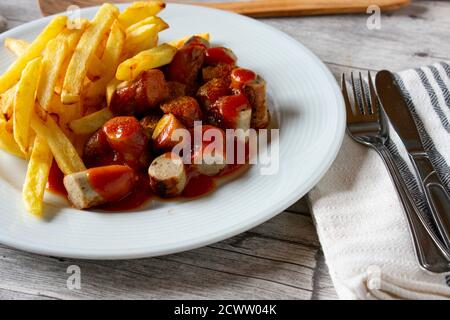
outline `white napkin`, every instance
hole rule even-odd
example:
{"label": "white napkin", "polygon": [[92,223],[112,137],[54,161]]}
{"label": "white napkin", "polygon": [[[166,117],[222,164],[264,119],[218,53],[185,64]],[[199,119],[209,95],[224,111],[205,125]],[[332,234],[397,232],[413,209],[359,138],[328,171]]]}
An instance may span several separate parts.
{"label": "white napkin", "polygon": [[[334,285],[340,298],[345,299],[450,299],[450,274],[433,274],[420,269],[415,254],[406,217],[384,164],[376,152],[355,142],[347,134],[340,152],[331,169],[310,194],[310,198],[319,236]],[[414,116],[426,149],[442,180],[450,191],[450,99],[450,68],[445,62],[427,67],[401,72],[397,77],[405,98]],[[396,161],[418,204],[423,204],[424,199],[417,187],[406,152],[399,138],[391,127],[391,140],[389,146],[396,156]]]}

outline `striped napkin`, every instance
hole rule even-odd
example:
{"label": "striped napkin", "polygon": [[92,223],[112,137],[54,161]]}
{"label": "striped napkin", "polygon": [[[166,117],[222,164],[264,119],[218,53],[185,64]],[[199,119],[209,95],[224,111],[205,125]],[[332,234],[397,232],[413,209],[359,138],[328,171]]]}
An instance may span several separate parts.
{"label": "striped napkin", "polygon": [[[376,152],[355,142],[346,134],[340,152],[331,169],[310,194],[310,199],[319,236],[334,285],[340,298],[345,299],[450,299],[450,274],[433,274],[420,269],[415,254],[406,217],[384,164]],[[431,66],[405,71],[398,74],[397,79],[418,127],[423,142],[432,162],[446,187],[450,190],[450,68],[447,63],[439,63]],[[426,217],[430,214],[424,208],[425,200],[418,187],[416,177],[401,141],[391,126],[389,146],[395,157],[396,162],[416,201]]]}

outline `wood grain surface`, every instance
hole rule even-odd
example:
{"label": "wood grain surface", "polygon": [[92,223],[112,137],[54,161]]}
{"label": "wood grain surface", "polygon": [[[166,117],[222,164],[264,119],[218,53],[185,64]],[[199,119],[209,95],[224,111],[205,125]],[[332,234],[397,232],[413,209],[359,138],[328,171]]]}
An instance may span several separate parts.
{"label": "wood grain surface", "polygon": [[[366,12],[368,6],[373,5],[377,5],[383,10],[395,10],[405,5],[409,4],[410,0],[300,0],[264,0],[229,2],[209,2],[179,1],[173,0],[169,2],[178,2],[196,4],[230,11],[254,17],[298,16],[346,13],[357,13]],[[94,6],[102,3],[104,0],[39,0],[41,10],[44,15],[49,15],[65,11],[71,5],[77,5],[81,7]],[[120,3],[129,2],[129,0],[112,0],[113,3]]]}
{"label": "wood grain surface", "polygon": [[[91,261],[64,259],[36,255],[23,252],[0,245],[0,299],[105,299],[109,298],[128,299],[232,299],[236,298],[257,299],[330,299],[338,298],[334,290],[306,200],[302,199],[287,211],[258,227],[231,239],[197,250],[159,258],[119,261]],[[369,14],[262,19],[260,20],[283,31],[307,46],[323,60],[338,79],[342,72],[388,69],[395,71],[450,59],[450,42],[446,41],[450,28],[450,3],[445,1],[413,1],[412,5],[395,12],[383,13],[381,17],[381,29],[369,30],[366,25]],[[10,28],[40,17],[39,4],[33,0],[20,0],[10,1],[0,0],[0,13],[7,18]],[[65,284],[69,275],[65,272],[70,265],[78,265],[81,269],[81,290],[69,290]]]}

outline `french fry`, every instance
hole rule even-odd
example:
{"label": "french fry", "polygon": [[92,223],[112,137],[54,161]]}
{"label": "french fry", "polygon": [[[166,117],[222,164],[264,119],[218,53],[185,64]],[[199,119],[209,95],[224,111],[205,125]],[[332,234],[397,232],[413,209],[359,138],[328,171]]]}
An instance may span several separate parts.
{"label": "french fry", "polygon": [[48,111],[54,93],[54,89],[63,65],[64,61],[69,53],[68,47],[65,40],[59,39],[53,39],[48,44],[45,51],[43,59],[42,58],[41,74],[37,91],[37,99],[43,109]]}
{"label": "french fry", "polygon": [[50,115],[45,122],[39,118],[37,114],[33,112],[31,119],[31,126],[36,133],[44,138],[48,144],[57,163],[62,172],[66,175],[86,170],[84,164],[73,145]]}
{"label": "french fry", "polygon": [[66,41],[68,48],[69,51],[74,51],[82,35],[86,29],[89,24],[90,24],[88,20],[84,19],[80,20],[79,28],[75,29],[71,29],[67,28],[62,31],[57,37],[58,39]]}
{"label": "french fry", "polygon": [[[168,44],[177,48],[181,48],[193,35],[189,35],[182,38],[176,39],[169,42],[168,43]],[[201,34],[196,34],[195,36],[201,37],[202,38],[208,41],[210,40],[210,34],[208,33],[203,33]]]}
{"label": "french fry", "polygon": [[28,153],[28,149],[30,144],[29,138],[30,134],[30,119],[34,109],[35,103],[35,97],[39,79],[42,58],[39,57],[29,62],[23,71],[15,93],[14,102],[13,124],[14,126],[14,137],[21,150],[25,153]]}
{"label": "french fry", "polygon": [[11,154],[24,159],[26,158],[26,156],[19,147],[14,139],[14,137],[12,131],[8,130],[8,123],[5,119],[1,119],[0,122],[0,149],[1,149]]}
{"label": "french fry", "polygon": [[13,114],[14,102],[14,98],[17,87],[17,83],[16,85],[9,89],[4,93],[0,95],[0,110],[4,116],[6,116],[8,120],[9,119],[11,118]]}
{"label": "french fry", "polygon": [[55,92],[61,95],[65,75],[73,53],[82,35],[89,24],[89,21],[85,19],[80,19],[79,29],[69,29],[67,28],[60,33],[57,38],[58,40],[66,42],[68,49],[70,53],[66,58],[61,67],[61,71],[58,77],[57,83],[55,87]]}
{"label": "french fry", "polygon": [[113,96],[119,84],[123,83],[123,82],[115,78],[113,78],[107,85],[106,91],[106,95],[107,105],[109,107]]}
{"label": "french fry", "polygon": [[115,73],[120,62],[121,57],[125,42],[125,36],[117,21],[112,26],[105,48],[101,62],[108,67],[103,74],[101,78],[89,84],[86,90],[86,103],[89,105],[95,105],[97,106],[102,103],[106,93],[106,88],[109,82],[115,77]]}
{"label": "french fry", "polygon": [[166,5],[164,2],[154,1],[138,1],[140,2],[135,2],[123,11],[119,16],[119,21],[123,28],[125,29],[149,17],[154,16],[164,9]]}
{"label": "french fry", "polygon": [[159,17],[155,16],[151,16],[134,24],[127,28],[126,33],[128,34],[145,25],[149,25],[153,24],[157,25],[158,31],[159,32],[160,32],[169,28],[169,26],[164,20]]}
{"label": "french fry", "polygon": [[39,36],[35,39],[21,56],[17,58],[15,62],[12,64],[4,74],[0,76],[0,94],[6,91],[19,81],[21,74],[23,70],[29,62],[39,56],[42,52],[49,41],[57,36],[65,27],[67,21],[67,17],[59,16],[54,18]]}
{"label": "french fry", "polygon": [[132,58],[129,59],[120,64],[117,70],[116,75],[116,79],[124,81],[129,81],[134,79],[142,72],[146,70],[157,68],[170,63],[177,52],[176,48],[167,44],[163,44],[159,46],[142,52],[141,52]]}
{"label": "french fry", "polygon": [[101,59],[96,56],[98,55],[94,55],[88,69],[87,75],[90,80],[94,81],[101,77],[104,72],[106,72],[109,67],[104,64]]}
{"label": "french fry", "polygon": [[17,56],[20,56],[25,53],[29,46],[28,42],[24,40],[12,38],[6,38],[4,41],[4,46],[7,48]]}
{"label": "french fry", "polygon": [[142,51],[148,50],[155,47],[158,41],[158,26],[155,24],[148,25],[144,25],[132,31],[126,35],[125,47],[129,56],[131,57],[137,54]]}
{"label": "french fry", "polygon": [[74,54],[68,66],[64,81],[61,97],[63,104],[70,104],[78,102],[80,99],[81,92],[86,74],[91,61],[101,41],[103,36],[112,25],[118,14],[118,8],[110,4],[104,4],[97,13],[91,24],[89,25],[79,41]]}
{"label": "french fry", "polygon": [[37,135],[34,141],[33,148],[28,166],[27,172],[22,192],[22,195],[27,211],[37,216],[42,216],[43,208],[43,199],[51,165],[52,165],[53,157],[52,153],[44,137]]}
{"label": "french fry", "polygon": [[[71,105],[66,105],[62,104],[61,100],[59,95],[54,94],[52,98],[51,106],[47,112],[53,115],[57,115],[57,123],[66,136],[73,142],[74,137],[74,133],[72,131],[69,127],[69,123],[74,120],[80,118],[83,114],[83,109],[84,107],[81,101]],[[41,116],[41,119],[46,119],[47,115],[46,113],[44,116]]]}
{"label": "french fry", "polygon": [[104,108],[100,110],[84,117],[73,121],[69,125],[69,126],[75,134],[92,134],[100,128],[109,120],[114,117],[109,108]]}

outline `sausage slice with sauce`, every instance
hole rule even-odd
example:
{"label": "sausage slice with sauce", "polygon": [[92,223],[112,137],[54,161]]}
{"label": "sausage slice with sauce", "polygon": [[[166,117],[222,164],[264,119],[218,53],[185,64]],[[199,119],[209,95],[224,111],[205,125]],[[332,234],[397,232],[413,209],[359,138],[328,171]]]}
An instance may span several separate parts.
{"label": "sausage slice with sauce", "polygon": [[115,165],[102,167],[92,168],[81,172],[75,173],[65,176],[63,182],[68,194],[68,198],[74,206],[79,209],[84,209],[94,207],[103,204],[120,200],[128,195],[132,191],[137,179],[133,170],[127,166]]}
{"label": "sausage slice with sauce", "polygon": [[158,195],[165,198],[174,197],[181,194],[186,186],[187,182],[187,176],[185,166],[181,158],[174,153],[168,152],[155,159],[150,166],[148,172],[150,180],[150,185],[153,191]]}

